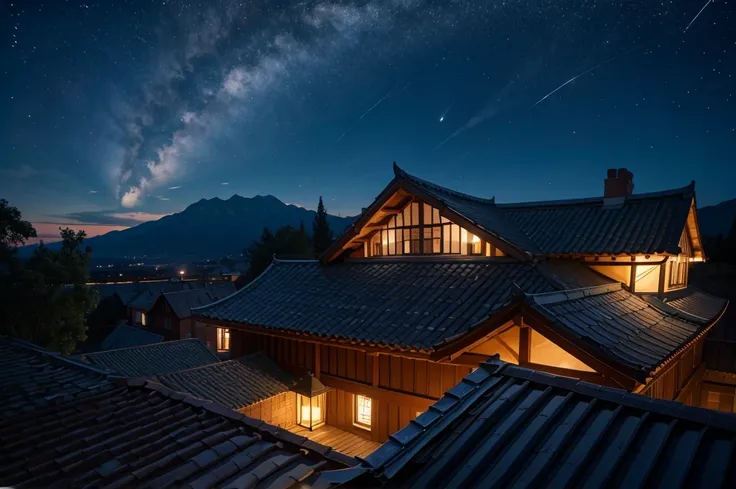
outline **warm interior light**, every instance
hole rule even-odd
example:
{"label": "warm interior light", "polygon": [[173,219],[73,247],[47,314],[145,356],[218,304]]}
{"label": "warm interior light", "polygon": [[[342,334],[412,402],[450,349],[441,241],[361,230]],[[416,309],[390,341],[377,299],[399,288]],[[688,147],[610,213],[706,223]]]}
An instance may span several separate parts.
{"label": "warm interior light", "polygon": [[184,273],[184,270],[180,270],[179,273],[180,275],[184,275],[185,271]]}
{"label": "warm interior light", "polygon": [[474,235],[473,235],[472,239],[472,243],[479,243],[480,241],[479,237]]}
{"label": "warm interior light", "polygon": [[315,405],[311,406],[304,404],[301,407],[301,419],[303,423],[310,423],[314,420],[316,422],[320,422],[322,418],[321,411],[321,407]]}

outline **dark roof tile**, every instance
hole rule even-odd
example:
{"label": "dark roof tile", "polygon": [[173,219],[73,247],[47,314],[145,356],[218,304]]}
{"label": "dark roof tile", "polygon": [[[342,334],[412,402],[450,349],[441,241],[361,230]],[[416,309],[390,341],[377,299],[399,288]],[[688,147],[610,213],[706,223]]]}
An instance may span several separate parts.
{"label": "dark roof tile", "polygon": [[[82,356],[85,361],[114,371],[122,375],[134,377],[141,376],[154,376],[215,363],[219,361],[216,355],[212,352],[198,339],[186,339],[141,346],[86,354]],[[159,384],[153,383],[152,388],[157,389]]]}
{"label": "dark roof tile", "polygon": [[644,299],[625,290],[618,283],[602,286],[543,294],[528,294],[524,300],[532,310],[541,315],[543,321],[564,336],[576,340],[580,346],[602,362],[614,366],[623,366],[635,380],[643,381],[658,367],[684,346],[707,329],[708,325],[692,322],[655,307]]}
{"label": "dark roof tile", "polygon": [[204,306],[220,300],[236,292],[236,286],[231,282],[222,282],[217,284],[209,285],[206,287],[188,290],[164,293],[165,298],[178,318],[183,319],[191,316],[191,309]]}
{"label": "dark roof tile", "polygon": [[[489,374],[481,384],[462,380],[477,392],[457,402],[454,398],[443,415],[418,433],[418,425],[411,423],[365,459],[362,465],[368,473],[355,470],[344,482],[347,488],[360,477],[363,485],[370,487],[370,474],[377,478],[377,485],[389,488],[454,487],[479,488],[502,487],[629,487],[670,486],[691,487],[706,483],[711,487],[730,487],[736,484],[736,473],[731,468],[731,459],[736,447],[736,416],[685,406],[675,402],[656,400],[623,391],[538,373],[492,360],[479,366]],[[321,479],[327,480],[333,474],[324,474]]]}
{"label": "dark roof tile", "polygon": [[113,387],[107,379],[109,371],[80,362],[71,358],[48,352],[34,345],[22,341],[0,336],[0,390],[2,397],[0,404],[0,421],[10,417],[83,397],[89,393],[93,394]]}
{"label": "dark roof tile", "polygon": [[173,389],[191,394],[199,398],[212,400],[230,409],[239,409],[253,404],[287,391],[293,386],[295,379],[283,371],[264,354],[256,353],[237,360],[232,360],[167,374],[158,377],[161,383]]}
{"label": "dark roof tile", "polygon": [[321,266],[318,262],[293,262],[276,260],[261,276],[230,297],[194,311],[195,316],[251,325],[411,349],[429,350],[446,340],[468,332],[471,328],[511,303],[511,291],[513,282],[526,292],[542,292],[554,290],[553,286],[532,264],[485,259],[466,261],[453,260],[428,262],[407,259],[403,260],[366,260]]}
{"label": "dark roof tile", "polygon": [[101,350],[108,350],[132,347],[158,343],[163,340],[163,336],[151,332],[141,328],[125,325],[118,325],[103,341],[101,345]]}

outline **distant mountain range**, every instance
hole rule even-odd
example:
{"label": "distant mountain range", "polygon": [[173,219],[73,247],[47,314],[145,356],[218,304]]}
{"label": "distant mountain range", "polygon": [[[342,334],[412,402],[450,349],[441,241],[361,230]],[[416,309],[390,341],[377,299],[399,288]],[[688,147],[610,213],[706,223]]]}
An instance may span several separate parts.
{"label": "distant mountain range", "polygon": [[698,209],[698,218],[700,230],[702,235],[708,237],[716,237],[720,234],[727,235],[736,216],[736,199],[725,201],[713,206],[709,206]]}
{"label": "distant mountain range", "polygon": [[[146,256],[159,256],[173,258],[216,258],[226,255],[240,253],[253,242],[259,239],[265,226],[272,231],[287,225],[298,227],[302,222],[311,236],[313,220],[317,212],[283,202],[271,195],[248,198],[234,195],[225,201],[219,198],[203,199],[189,206],[183,211],[166,216],[158,220],[146,222],[122,231],[114,231],[84,240],[91,247],[95,258]],[[328,221],[335,236],[339,235],[355,218],[328,215]],[[26,246],[21,251],[22,255],[33,251],[34,246]],[[55,244],[48,244],[53,249]]]}

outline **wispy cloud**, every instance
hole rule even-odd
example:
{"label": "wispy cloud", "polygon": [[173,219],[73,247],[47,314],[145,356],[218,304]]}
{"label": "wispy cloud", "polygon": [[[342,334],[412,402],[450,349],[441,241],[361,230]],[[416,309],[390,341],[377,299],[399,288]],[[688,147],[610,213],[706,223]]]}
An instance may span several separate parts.
{"label": "wispy cloud", "polygon": [[29,165],[25,164],[18,165],[20,166],[10,168],[0,169],[0,175],[5,178],[14,179],[25,179],[39,174],[39,171],[35,168]]}
{"label": "wispy cloud", "polygon": [[[248,23],[252,6],[233,0],[223,0],[211,9],[194,17],[184,15],[177,28],[185,33],[178,45],[161,54],[159,61],[141,89],[137,100],[118,96],[111,119],[111,140],[106,153],[113,190],[124,207],[136,207],[157,188],[167,184],[186,173],[215,137],[232,125],[232,120],[254,112],[257,106],[272,94],[280,94],[320,71],[315,68],[329,63],[348,48],[358,46],[362,34],[388,29],[398,13],[421,6],[423,0],[372,0],[368,2],[301,2],[285,10],[275,26],[269,23],[257,28]],[[247,25],[250,38],[243,42],[242,25]],[[195,90],[180,91],[182,84]],[[161,145],[162,132],[169,137]]]}
{"label": "wispy cloud", "polygon": [[162,201],[169,201],[170,199],[170,198],[160,195],[156,195],[155,198]]}
{"label": "wispy cloud", "polygon": [[89,192],[87,193],[92,194],[96,194],[99,192],[96,190],[89,190]]}
{"label": "wispy cloud", "polygon": [[229,182],[222,182],[221,185],[229,185]]}
{"label": "wispy cloud", "polygon": [[68,222],[102,225],[123,226],[133,226],[145,222],[159,219],[169,214],[160,214],[141,212],[93,211],[79,212],[56,216],[52,217],[62,219]]}
{"label": "wispy cloud", "polygon": [[177,186],[173,186],[169,187],[169,190],[174,190],[178,189],[182,187],[181,185]]}

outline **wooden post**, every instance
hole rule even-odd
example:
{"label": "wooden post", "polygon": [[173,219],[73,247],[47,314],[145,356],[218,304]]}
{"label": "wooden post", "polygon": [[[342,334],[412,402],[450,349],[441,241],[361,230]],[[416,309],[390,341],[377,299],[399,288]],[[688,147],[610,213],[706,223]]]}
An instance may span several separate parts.
{"label": "wooden post", "polygon": [[667,262],[663,262],[665,263],[660,264],[659,276],[658,293],[658,297],[662,298],[664,294],[665,290],[666,272],[666,266]]}
{"label": "wooden post", "polygon": [[320,344],[313,344],[314,350],[314,371],[315,369],[314,376],[319,380],[321,373],[321,364],[320,349],[321,351]]}
{"label": "wooden post", "polygon": [[524,323],[523,316],[521,319],[520,331],[519,358],[519,364],[524,365],[530,362],[531,352],[531,329]]}
{"label": "wooden post", "polygon": [[629,288],[630,292],[634,293],[635,291],[636,273],[637,265],[632,263],[631,267],[630,278],[630,283]]}
{"label": "wooden post", "polygon": [[372,385],[376,387],[379,385],[379,353],[374,353],[376,354],[372,354],[373,358],[372,375]]}

